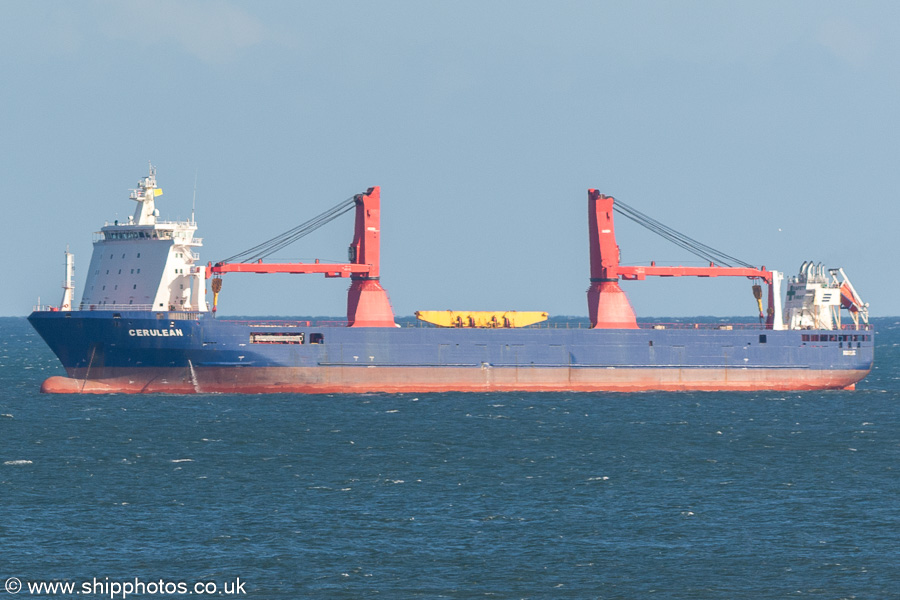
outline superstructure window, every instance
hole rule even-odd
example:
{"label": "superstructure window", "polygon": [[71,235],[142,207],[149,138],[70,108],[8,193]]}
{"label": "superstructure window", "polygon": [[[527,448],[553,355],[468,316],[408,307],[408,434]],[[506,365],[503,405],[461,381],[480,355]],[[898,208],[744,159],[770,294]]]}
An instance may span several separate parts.
{"label": "superstructure window", "polygon": [[324,344],[324,334],[320,333],[311,333],[309,337],[309,344]]}

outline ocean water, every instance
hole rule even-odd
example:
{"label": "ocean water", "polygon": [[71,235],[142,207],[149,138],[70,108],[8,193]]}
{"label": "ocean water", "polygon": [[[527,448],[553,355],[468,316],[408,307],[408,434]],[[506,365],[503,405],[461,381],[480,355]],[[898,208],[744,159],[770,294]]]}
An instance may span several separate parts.
{"label": "ocean water", "polygon": [[[123,584],[200,585],[222,597],[273,598],[794,598],[898,598],[900,587],[900,321],[879,319],[875,371],[853,392],[777,393],[499,394],[196,396],[43,396],[37,391],[41,380],[63,370],[23,318],[0,320],[0,593],[13,576],[24,586],[17,597],[118,598],[198,595],[153,593],[152,586],[127,595]],[[80,594],[36,592],[39,582],[72,582]]]}

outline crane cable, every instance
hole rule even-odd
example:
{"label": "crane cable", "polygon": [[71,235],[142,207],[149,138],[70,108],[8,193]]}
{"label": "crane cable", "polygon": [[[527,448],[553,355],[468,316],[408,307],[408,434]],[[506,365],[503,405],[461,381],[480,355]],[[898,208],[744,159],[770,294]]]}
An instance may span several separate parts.
{"label": "crane cable", "polygon": [[[235,262],[254,262],[265,258],[304,237],[353,209],[356,203],[354,195],[300,225],[246,250],[229,257],[220,262],[226,263]],[[746,268],[757,268],[756,266],[736,258],[700,242],[667,226],[644,214],[623,202],[616,200],[614,210],[629,219],[695,255],[709,262],[730,267],[736,264]]]}
{"label": "crane cable", "polygon": [[746,268],[758,268],[754,265],[745,262],[700,242],[663,224],[620,201],[616,200],[613,207],[615,211],[638,224],[668,240],[697,256],[712,263],[724,266],[731,267],[736,264]]}
{"label": "crane cable", "polygon": [[311,219],[289,230],[255,246],[225,259],[219,263],[244,262],[255,262],[267,257],[302,238],[353,209],[356,205],[355,196],[353,196]]}

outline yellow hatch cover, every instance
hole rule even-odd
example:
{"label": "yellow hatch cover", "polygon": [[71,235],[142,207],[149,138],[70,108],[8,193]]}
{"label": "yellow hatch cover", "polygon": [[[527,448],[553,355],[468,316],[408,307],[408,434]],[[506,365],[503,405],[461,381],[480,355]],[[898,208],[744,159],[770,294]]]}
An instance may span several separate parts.
{"label": "yellow hatch cover", "polygon": [[548,318],[548,313],[532,311],[528,312],[510,311],[461,311],[445,310],[443,311],[416,311],[415,315],[420,320],[442,327],[473,328],[510,328],[523,327],[544,321]]}

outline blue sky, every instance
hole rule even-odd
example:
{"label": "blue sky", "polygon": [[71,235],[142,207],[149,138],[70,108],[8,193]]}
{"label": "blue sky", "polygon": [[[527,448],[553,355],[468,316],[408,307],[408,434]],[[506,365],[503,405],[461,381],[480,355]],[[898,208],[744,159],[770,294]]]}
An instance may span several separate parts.
{"label": "blue sky", "polygon": [[[398,315],[421,309],[547,310],[552,314],[585,315],[588,281],[587,188],[595,187],[687,234],[748,262],[794,274],[804,259],[844,268],[875,316],[900,315],[900,284],[892,272],[896,259],[900,37],[900,5],[893,2],[221,2],[156,1],[8,2],[0,6],[0,122],[3,222],[0,315],[26,315],[37,300],[58,303],[66,245],[75,253],[77,298],[91,254],[91,232],[134,209],[127,194],[153,161],[164,195],[157,204],[165,218],[189,216],[196,177],[202,259],[215,261],[258,243],[373,185],[382,185],[382,279]],[[222,312],[247,315],[342,315],[347,282],[312,276],[228,275],[223,285]],[[664,280],[622,283],[639,316],[753,315],[749,280]],[[617,232],[624,263],[698,264],[694,257],[619,218]],[[282,259],[343,259],[353,232],[349,215],[279,255]]]}

